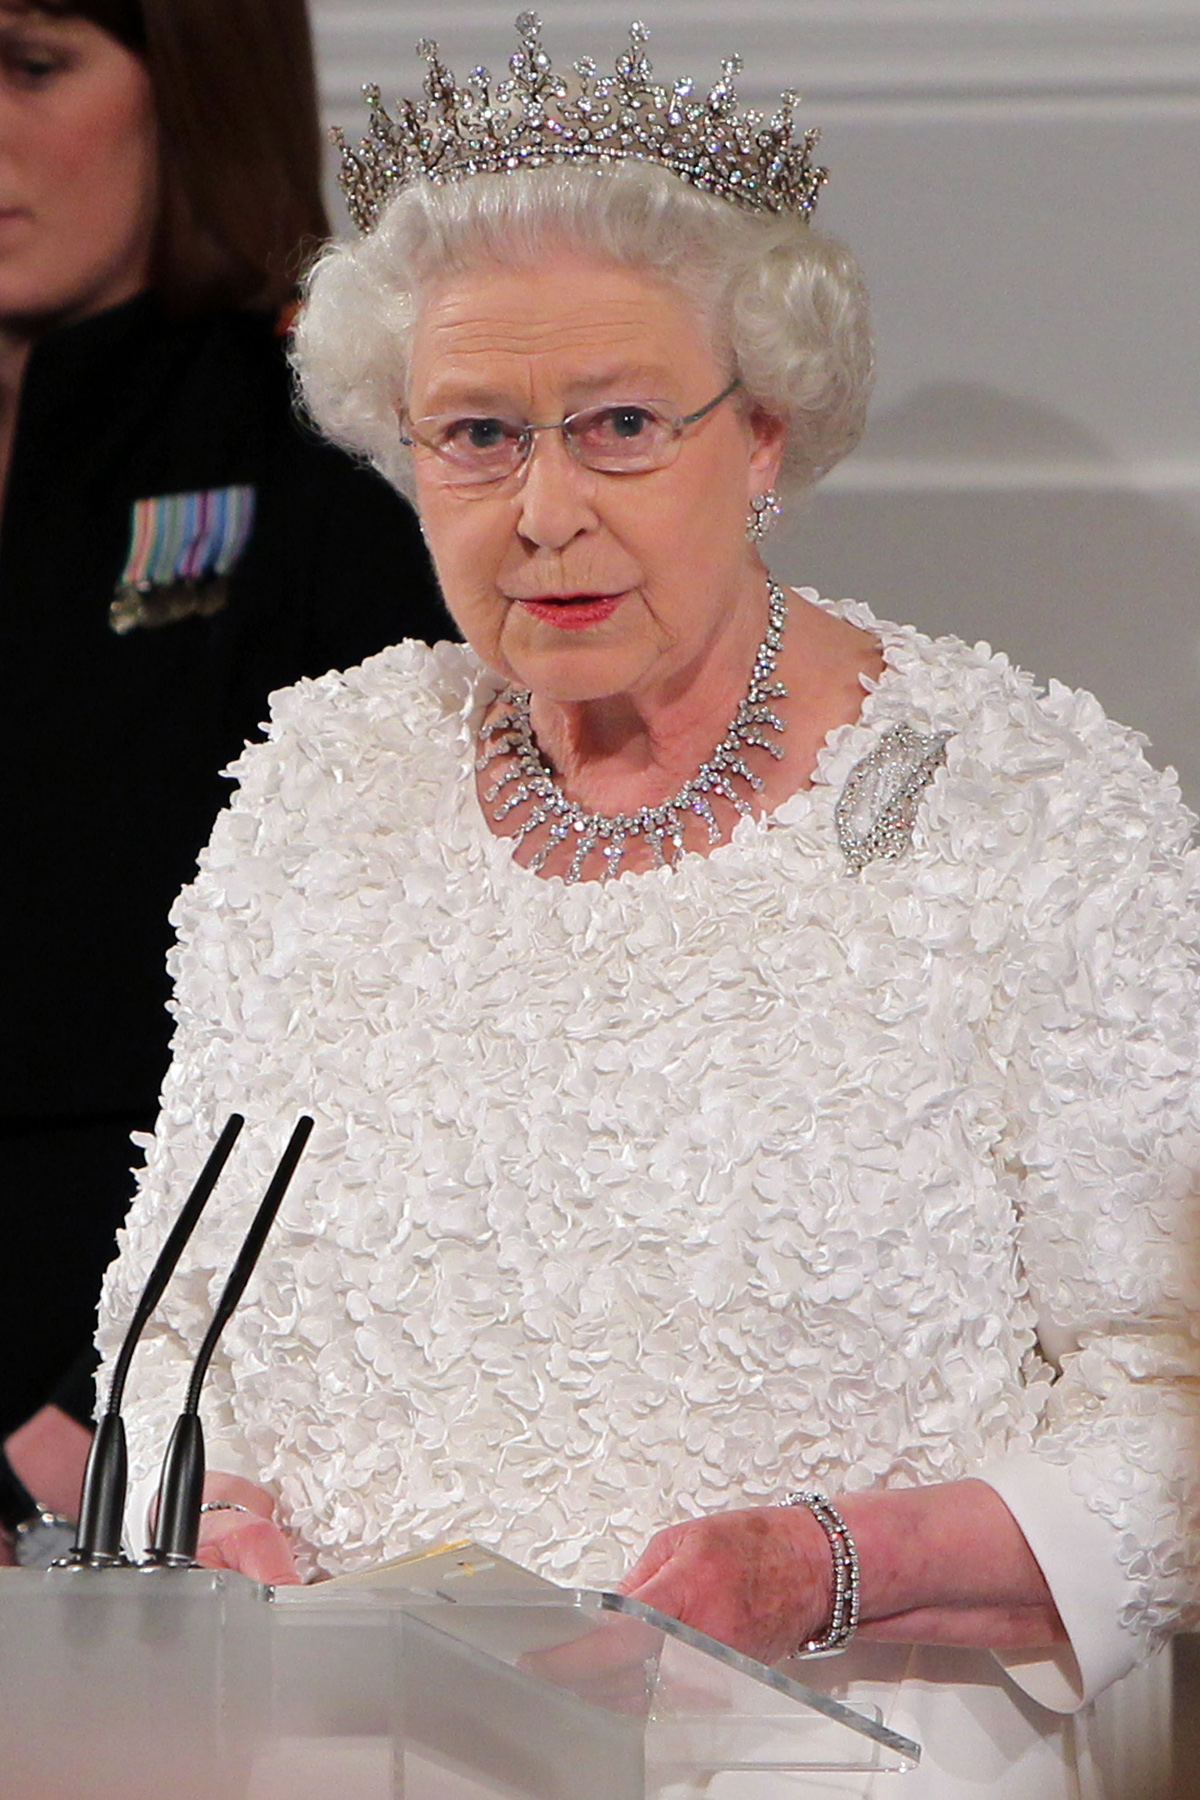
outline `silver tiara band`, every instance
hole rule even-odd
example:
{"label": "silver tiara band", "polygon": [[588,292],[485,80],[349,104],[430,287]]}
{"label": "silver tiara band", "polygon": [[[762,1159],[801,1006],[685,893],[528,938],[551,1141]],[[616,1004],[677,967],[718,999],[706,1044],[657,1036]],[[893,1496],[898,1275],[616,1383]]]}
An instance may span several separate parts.
{"label": "silver tiara band", "polygon": [[475,68],[460,88],[430,39],[416,45],[428,68],[422,101],[398,100],[395,119],[384,108],[378,86],[364,88],[369,111],[368,133],[353,150],[339,128],[332,135],[341,152],[341,182],[352,218],[363,233],[373,229],[387,200],[413,181],[453,182],[474,175],[584,161],[596,167],[637,160],[660,165],[695,187],[758,213],[811,215],[827,175],[811,158],[820,133],[810,128],[793,142],[796,94],[785,91],[774,115],[738,110],[733,78],[742,68],[740,57],[725,59],[721,78],[706,94],[693,98],[693,81],[680,78],[670,89],[652,81],[645,24],[631,24],[628,50],[617,59],[614,74],[599,76],[592,58],[577,59],[569,77],[555,72],[541,42],[541,20],[525,11],[515,20],[520,46],[510,59],[510,75],[494,84],[486,68]]}

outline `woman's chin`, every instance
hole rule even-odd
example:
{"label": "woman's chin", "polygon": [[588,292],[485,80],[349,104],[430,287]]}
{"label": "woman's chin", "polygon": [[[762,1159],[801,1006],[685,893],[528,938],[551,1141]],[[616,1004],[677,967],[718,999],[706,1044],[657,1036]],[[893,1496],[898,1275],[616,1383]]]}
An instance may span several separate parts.
{"label": "woman's chin", "polygon": [[595,627],[564,630],[545,623],[533,633],[523,634],[521,644],[506,646],[506,661],[517,684],[529,689],[535,696],[565,704],[580,704],[608,698],[628,691],[644,679],[655,656],[646,641],[620,637],[602,622]]}

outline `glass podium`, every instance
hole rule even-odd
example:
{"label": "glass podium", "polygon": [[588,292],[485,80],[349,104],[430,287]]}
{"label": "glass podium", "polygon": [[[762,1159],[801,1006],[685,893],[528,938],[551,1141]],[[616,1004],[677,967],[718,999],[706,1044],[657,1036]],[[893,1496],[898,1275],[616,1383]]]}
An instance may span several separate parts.
{"label": "glass podium", "polygon": [[4,1800],[500,1800],[689,1800],[729,1791],[728,1774],[903,1770],[917,1764],[920,1747],[887,1724],[888,1693],[868,1708],[836,1698],[836,1655],[769,1669],[624,1596],[554,1587],[467,1543],[413,1559],[368,1577],[272,1591],[232,1574],[201,1571],[0,1571],[0,1765]]}

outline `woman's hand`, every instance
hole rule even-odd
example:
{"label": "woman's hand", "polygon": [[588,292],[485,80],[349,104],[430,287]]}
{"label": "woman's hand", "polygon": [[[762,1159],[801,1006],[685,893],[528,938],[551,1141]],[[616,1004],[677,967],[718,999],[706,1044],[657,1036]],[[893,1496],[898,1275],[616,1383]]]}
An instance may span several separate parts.
{"label": "woman's hand", "polygon": [[202,1513],[196,1561],[208,1569],[231,1569],[268,1585],[294,1584],[299,1580],[294,1557],[285,1535],[275,1522],[273,1496],[251,1482],[235,1476],[214,1472],[205,1479],[204,1500],[232,1502],[230,1509]]}
{"label": "woman's hand", "polygon": [[92,1441],[92,1433],[55,1405],[49,1403],[14,1430],[5,1441],[4,1451],[11,1468],[26,1488],[44,1508],[74,1520],[78,1517],[81,1485]]}
{"label": "woman's hand", "polygon": [[[14,1473],[41,1506],[72,1520],[78,1518],[80,1490],[93,1434],[55,1405],[47,1404],[12,1432],[4,1442],[4,1453]],[[0,1567],[16,1566],[15,1542],[0,1529]]]}
{"label": "woman's hand", "polygon": [[806,1508],[761,1507],[712,1515],[675,1525],[657,1533],[621,1585],[621,1591],[764,1663],[776,1662],[819,1633],[829,1618],[832,1604],[832,1560],[827,1538]]}
{"label": "woman's hand", "polygon": [[[861,1633],[865,1638],[1003,1649],[1042,1647],[1063,1641],[1066,1634],[1042,1573],[1012,1515],[994,1490],[977,1479],[920,1488],[841,1496],[834,1499],[857,1546],[861,1576]],[[722,1513],[676,1525],[657,1533],[621,1586],[622,1591],[762,1661],[776,1662],[825,1629],[831,1613],[832,1557],[827,1538],[806,1507],[769,1507]]]}

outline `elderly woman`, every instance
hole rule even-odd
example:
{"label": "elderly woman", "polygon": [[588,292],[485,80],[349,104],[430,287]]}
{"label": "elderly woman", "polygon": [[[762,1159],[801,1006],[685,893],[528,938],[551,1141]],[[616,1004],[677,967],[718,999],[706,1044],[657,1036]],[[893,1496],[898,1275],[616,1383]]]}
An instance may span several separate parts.
{"label": "elderly woman", "polygon": [[230,1263],[250,1195],[298,1109],[317,1116],[313,1148],[212,1377],[204,1558],[271,1579],[361,1569],[416,1540],[470,1533],[560,1580],[612,1583],[763,1659],[861,1636],[918,1644],[908,1713],[927,1754],[906,1795],[1085,1793],[1089,1704],[1178,1624],[1197,1586],[1183,1546],[1191,1485],[1180,1223],[1196,1166],[1196,863],[1176,789],[1087,695],[1037,688],[1002,657],[775,585],[756,548],[780,483],[810,483],[854,444],[871,376],[864,294],[852,261],[808,222],[820,177],[782,112],[769,129],[742,124],[726,81],[699,103],[652,88],[639,34],[613,79],[551,77],[528,16],[510,85],[458,91],[434,52],[427,107],[386,119],[348,171],[365,236],[316,268],[297,351],[310,407],[329,433],[414,490],[446,600],[468,645],[407,645],[276,697],[270,741],[242,757],[241,786],[175,916],[178,1029],[160,1126],[102,1313],[110,1353],[176,1200],[228,1110],[250,1116],[239,1191],[213,1208],[131,1385],[139,1519],[216,1279]]}

